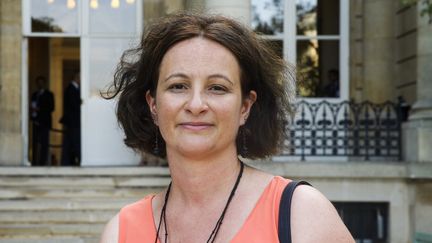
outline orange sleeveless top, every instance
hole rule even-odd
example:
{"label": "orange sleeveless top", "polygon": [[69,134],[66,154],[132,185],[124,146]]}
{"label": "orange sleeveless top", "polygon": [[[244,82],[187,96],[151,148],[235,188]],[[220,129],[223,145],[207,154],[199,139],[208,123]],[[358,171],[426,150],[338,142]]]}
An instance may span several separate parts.
{"label": "orange sleeveless top", "polygon": [[[278,237],[278,224],[279,206],[282,193],[285,187],[290,181],[279,176],[275,176],[267,186],[243,225],[231,241],[231,243],[241,243],[246,242],[250,243],[259,242],[279,242]],[[156,227],[154,221],[154,217],[152,209],[152,200],[155,195],[149,195],[139,201],[126,206],[120,210],[119,217],[119,243],[154,243],[156,235]]]}

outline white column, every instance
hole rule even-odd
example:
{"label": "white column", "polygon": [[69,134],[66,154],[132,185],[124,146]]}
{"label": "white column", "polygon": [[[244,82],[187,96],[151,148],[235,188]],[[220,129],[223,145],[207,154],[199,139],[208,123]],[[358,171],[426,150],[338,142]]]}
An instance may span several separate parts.
{"label": "white column", "polygon": [[21,82],[21,43],[22,39],[21,24],[21,1],[1,1],[0,6],[0,85],[0,165],[10,165],[17,166],[22,165],[24,160],[23,153],[25,148],[23,142],[23,137],[27,135],[23,133],[22,113],[29,110],[23,111],[21,105],[21,100],[28,100],[23,97],[28,93],[22,93]]}
{"label": "white column", "polygon": [[376,103],[380,103],[389,100],[393,100],[394,90],[388,87],[393,87],[394,71],[394,45],[393,47],[395,33],[394,32],[394,11],[395,1],[391,0],[379,1],[371,0],[367,0],[363,2],[365,15],[364,20],[364,64],[363,62],[364,70],[363,98]]}
{"label": "white column", "polygon": [[432,79],[432,24],[428,23],[428,16],[420,16],[420,13],[423,6],[420,1],[418,4],[417,35],[417,99],[413,106],[409,119],[410,121],[404,125],[404,156],[406,160],[420,162],[428,162],[432,163]]}
{"label": "white column", "polygon": [[[410,116],[410,120],[427,119],[432,119],[432,24],[428,23],[428,17],[426,16],[421,17],[420,14],[418,14],[417,35],[417,100],[413,106],[412,112]],[[424,5],[419,3],[418,6],[418,13],[422,10],[421,9]]]}
{"label": "white column", "polygon": [[208,13],[215,13],[224,15],[228,17],[231,17],[241,22],[246,25],[250,25],[251,5],[250,0],[205,0],[205,7]]}

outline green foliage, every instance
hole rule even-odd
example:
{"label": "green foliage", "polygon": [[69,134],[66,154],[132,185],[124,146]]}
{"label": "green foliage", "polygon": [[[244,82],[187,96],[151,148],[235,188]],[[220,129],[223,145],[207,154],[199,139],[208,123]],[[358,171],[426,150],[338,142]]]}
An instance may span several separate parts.
{"label": "green foliage", "polygon": [[419,1],[421,5],[420,16],[423,16],[427,15],[429,19],[429,23],[432,24],[432,0],[401,0],[402,4],[406,6],[411,6],[417,4]]}

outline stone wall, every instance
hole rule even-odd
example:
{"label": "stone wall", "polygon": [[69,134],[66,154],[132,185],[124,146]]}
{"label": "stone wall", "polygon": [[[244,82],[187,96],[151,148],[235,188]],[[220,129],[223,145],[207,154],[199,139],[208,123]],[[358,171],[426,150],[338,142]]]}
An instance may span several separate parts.
{"label": "stone wall", "polygon": [[350,58],[349,68],[350,70],[349,93],[349,97],[353,99],[357,102],[359,102],[363,100],[364,59],[363,53],[364,39],[363,27],[364,21],[363,5],[363,0],[354,0],[350,2],[350,38],[349,42]]}
{"label": "stone wall", "polygon": [[369,100],[375,102],[382,102],[388,100],[395,101],[398,96],[403,96],[407,101],[411,105],[415,103],[417,96],[416,83],[417,85],[417,37],[418,33],[417,22],[418,12],[415,5],[403,5],[401,1],[383,0],[354,0],[350,2],[350,98],[359,101]]}
{"label": "stone wall", "polygon": [[416,91],[417,77],[416,73],[417,61],[417,14],[416,7],[403,5],[399,3],[396,9],[395,34],[396,47],[395,54],[395,69],[396,77],[395,75],[396,96],[402,95],[408,103],[412,105],[416,99]]}
{"label": "stone wall", "polygon": [[415,232],[422,232],[432,234],[432,181],[423,181],[416,184],[415,190],[415,197],[414,218],[415,216],[414,228]]}
{"label": "stone wall", "polygon": [[403,129],[404,144],[403,149],[404,159],[409,161],[426,162],[432,163],[432,132],[432,44],[432,24],[429,23],[427,16],[421,16],[420,14],[424,6],[421,2],[418,2],[416,10],[416,30],[417,34],[415,47],[416,63],[415,75],[416,81],[416,98],[411,110],[408,123],[404,124]]}
{"label": "stone wall", "polygon": [[393,99],[395,91],[395,87],[393,82],[394,78],[394,20],[394,12],[396,1],[390,0],[363,0],[364,19],[363,26],[363,44],[363,65],[364,69],[363,78],[363,99],[378,103]]}
{"label": "stone wall", "polygon": [[231,17],[247,25],[249,25],[251,21],[250,17],[251,13],[251,0],[239,0],[235,1],[229,0],[205,0],[205,7],[208,12],[213,13],[223,14],[227,16]]}
{"label": "stone wall", "polygon": [[21,1],[9,0],[2,0],[0,3],[0,165],[20,165],[24,159],[22,157],[23,145],[21,134],[21,72]]}

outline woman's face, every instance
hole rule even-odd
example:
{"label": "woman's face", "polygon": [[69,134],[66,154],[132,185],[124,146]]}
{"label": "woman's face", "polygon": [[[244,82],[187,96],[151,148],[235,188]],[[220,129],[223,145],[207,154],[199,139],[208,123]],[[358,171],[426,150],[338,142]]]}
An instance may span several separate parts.
{"label": "woman's face", "polygon": [[227,49],[218,43],[204,38],[196,37],[178,43],[168,50],[161,62],[157,89],[155,99],[148,91],[146,98],[157,124],[166,143],[168,155],[172,153],[179,153],[186,156],[199,157],[221,152],[227,149],[236,149],[235,141],[239,126],[243,125],[256,98],[256,93],[252,90],[247,97],[242,97],[240,78],[240,67],[234,55]]}

